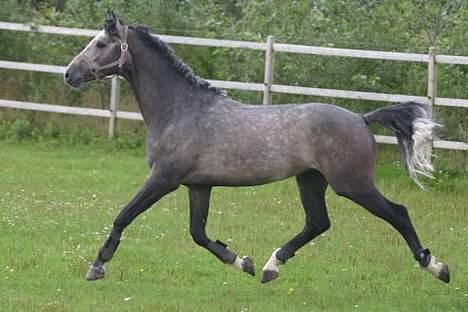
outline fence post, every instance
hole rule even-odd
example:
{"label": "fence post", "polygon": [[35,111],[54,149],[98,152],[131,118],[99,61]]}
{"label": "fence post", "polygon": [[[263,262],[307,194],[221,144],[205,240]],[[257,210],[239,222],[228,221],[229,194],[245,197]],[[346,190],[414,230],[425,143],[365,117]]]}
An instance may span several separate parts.
{"label": "fence post", "polygon": [[273,73],[274,51],[274,36],[267,36],[266,48],[265,61],[264,82],[264,86],[263,105],[269,105],[272,103],[271,88],[273,80]]}
{"label": "fence post", "polygon": [[[436,58],[437,50],[434,46],[429,48],[428,71],[428,77],[427,94],[429,109],[429,117],[432,118],[433,113],[433,109],[437,95],[437,75]],[[429,157],[432,155],[433,143],[433,139],[428,149]]]}
{"label": "fence post", "polygon": [[119,77],[117,76],[113,76],[112,79],[111,86],[110,105],[109,109],[110,113],[109,121],[108,138],[111,139],[114,137],[116,122],[116,116],[118,108],[119,97],[120,93],[120,88]]}
{"label": "fence post", "polygon": [[437,96],[437,77],[436,56],[437,50],[434,46],[429,48],[428,73],[428,86],[427,91],[428,103],[430,107],[431,116],[432,114],[432,110],[435,103],[435,100]]}

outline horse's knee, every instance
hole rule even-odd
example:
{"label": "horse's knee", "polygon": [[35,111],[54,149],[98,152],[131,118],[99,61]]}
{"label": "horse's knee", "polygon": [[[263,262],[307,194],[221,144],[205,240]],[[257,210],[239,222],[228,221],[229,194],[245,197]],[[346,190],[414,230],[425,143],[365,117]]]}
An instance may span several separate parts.
{"label": "horse's knee", "polygon": [[394,211],[397,216],[405,218],[409,218],[408,210],[405,206],[398,204],[393,203],[387,200],[387,201],[392,207]]}
{"label": "horse's knee", "polygon": [[318,235],[330,229],[331,225],[330,221],[327,217],[326,219],[322,220],[319,222],[307,222],[305,226],[304,231],[310,235]]}
{"label": "horse's knee", "polygon": [[126,226],[127,225],[123,222],[122,218],[117,218],[113,223],[113,230],[114,230],[121,233]]}
{"label": "horse's knee", "polygon": [[362,188],[364,189],[342,190],[337,194],[345,197],[360,205],[376,216],[385,220],[398,227],[406,227],[410,223],[408,211],[406,207],[392,202],[383,197],[375,188]]}
{"label": "horse's knee", "polygon": [[356,181],[352,181],[343,182],[346,180],[340,181],[332,181],[330,184],[335,193],[339,196],[344,197],[350,199],[354,201],[375,195],[378,192],[372,179],[368,177],[363,177],[354,180]]}
{"label": "horse's knee", "polygon": [[321,233],[322,233],[330,229],[331,225],[330,221],[328,218],[322,222],[318,227],[317,225],[317,230]]}
{"label": "horse's knee", "polygon": [[335,193],[339,196],[344,197],[348,199],[350,199],[354,201],[365,196],[367,195],[365,194],[371,193],[361,190],[357,190],[350,188],[341,188],[339,189],[335,189]]}
{"label": "horse's knee", "polygon": [[209,240],[207,236],[203,231],[191,229],[190,232],[191,236],[193,240],[197,245],[202,246],[204,247],[208,245]]}

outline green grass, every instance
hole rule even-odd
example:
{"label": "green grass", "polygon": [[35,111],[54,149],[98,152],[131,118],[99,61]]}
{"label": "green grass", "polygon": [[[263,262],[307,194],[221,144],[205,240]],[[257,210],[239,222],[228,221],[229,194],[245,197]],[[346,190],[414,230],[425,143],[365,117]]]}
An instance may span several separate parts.
{"label": "green grass", "polygon": [[[450,171],[440,172],[430,191],[424,193],[415,186],[391,156],[382,155],[378,171],[378,185],[386,196],[409,207],[413,222],[421,239],[436,256],[449,264],[453,281],[447,285],[418,268],[402,238],[388,225],[351,202],[337,196],[329,190],[327,198],[332,225],[331,230],[303,248],[281,270],[280,278],[267,285],[260,284],[259,276],[253,278],[222,264],[208,252],[193,243],[188,232],[188,211],[187,192],[184,187],[166,197],[154,207],[138,218],[126,231],[118,252],[108,266],[108,274],[104,280],[91,283],[84,281],[83,277],[120,209],[142,185],[147,173],[143,152],[139,150],[118,150],[109,146],[56,146],[46,143],[7,143],[0,141],[0,277],[0,311],[291,311],[468,311],[468,180],[465,175]],[[209,236],[228,243],[230,247],[241,255],[253,256],[257,265],[257,275],[273,250],[303,228],[303,215],[294,181],[290,180],[254,188],[218,188],[214,190],[208,225]]]}

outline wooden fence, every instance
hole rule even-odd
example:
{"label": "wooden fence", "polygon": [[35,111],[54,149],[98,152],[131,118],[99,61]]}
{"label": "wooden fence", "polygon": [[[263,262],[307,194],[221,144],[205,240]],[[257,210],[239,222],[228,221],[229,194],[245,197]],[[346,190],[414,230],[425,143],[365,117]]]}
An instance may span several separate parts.
{"label": "wooden fence", "polygon": [[[437,96],[437,64],[453,64],[468,65],[468,57],[464,56],[438,55],[435,48],[431,48],[427,54],[404,53],[333,48],[274,43],[274,36],[269,36],[266,42],[254,42],[160,35],[158,36],[163,40],[172,44],[182,44],[211,47],[238,48],[265,51],[265,70],[263,83],[251,83],[216,80],[207,80],[213,85],[219,88],[263,92],[263,104],[271,104],[271,93],[281,93],[305,95],[388,102],[411,101],[425,102],[432,105],[468,108],[468,99],[442,98]],[[273,68],[274,60],[274,54],[279,52],[331,56],[414,62],[428,63],[427,96],[419,96],[318,88],[282,85],[277,85],[273,83],[274,72]],[[0,107],[70,114],[104,117],[109,119],[109,138],[114,136],[116,119],[123,119],[142,120],[141,114],[132,112],[118,111],[119,91],[119,81],[118,77],[112,77],[110,104],[108,110],[66,106],[0,99]],[[21,31],[64,35],[93,37],[100,31],[96,30],[82,29],[0,22],[0,30]],[[0,68],[7,69],[63,74],[66,67],[60,66],[4,61],[0,61]],[[468,143],[464,142],[442,141],[433,141],[433,148],[460,150],[468,151]],[[375,135],[378,143],[396,144],[396,137]]]}

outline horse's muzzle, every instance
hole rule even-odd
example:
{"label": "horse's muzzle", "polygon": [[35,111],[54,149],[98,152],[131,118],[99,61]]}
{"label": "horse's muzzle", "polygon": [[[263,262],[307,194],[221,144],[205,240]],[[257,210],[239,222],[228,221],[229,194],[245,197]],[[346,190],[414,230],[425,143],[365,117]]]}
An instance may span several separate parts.
{"label": "horse's muzzle", "polygon": [[81,86],[84,81],[83,76],[73,63],[72,65],[67,68],[64,74],[64,81],[71,87],[77,89]]}
{"label": "horse's muzzle", "polygon": [[75,89],[79,89],[84,83],[95,79],[95,77],[89,70],[88,66],[87,66],[81,62],[74,62],[68,66],[64,74],[64,80],[66,84]]}

